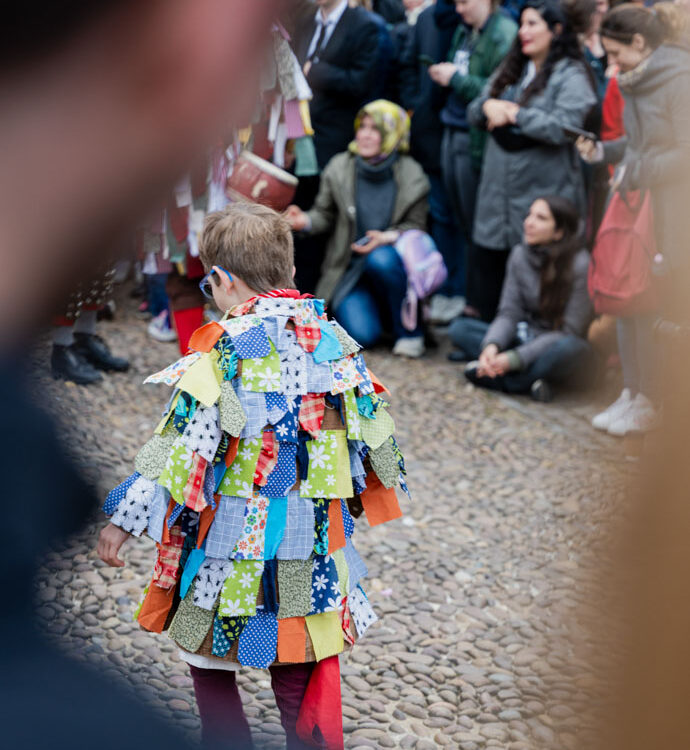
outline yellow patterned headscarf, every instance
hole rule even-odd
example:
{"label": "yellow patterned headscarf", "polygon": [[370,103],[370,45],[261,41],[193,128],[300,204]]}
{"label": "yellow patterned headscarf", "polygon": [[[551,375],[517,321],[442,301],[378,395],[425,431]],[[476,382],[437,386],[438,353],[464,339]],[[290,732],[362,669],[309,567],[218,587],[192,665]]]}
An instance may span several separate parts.
{"label": "yellow patterned headscarf", "polygon": [[[398,105],[385,99],[378,99],[367,104],[361,108],[355,119],[355,131],[358,130],[365,115],[371,116],[382,137],[381,150],[378,160],[383,160],[395,152],[406,153],[409,149],[410,125],[410,119],[406,111]],[[357,154],[358,152],[356,141],[354,139],[349,146],[350,152]]]}

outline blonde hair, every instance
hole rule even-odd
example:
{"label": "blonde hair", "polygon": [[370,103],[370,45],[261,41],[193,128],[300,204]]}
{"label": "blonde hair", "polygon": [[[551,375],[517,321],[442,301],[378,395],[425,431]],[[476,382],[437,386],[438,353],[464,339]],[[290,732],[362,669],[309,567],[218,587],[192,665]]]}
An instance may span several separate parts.
{"label": "blonde hair", "polygon": [[291,228],[282,216],[272,209],[256,203],[238,201],[221,210],[208,214],[205,220],[199,246],[200,258],[207,271],[216,264],[239,278],[254,291],[264,293],[277,288],[294,288],[293,276],[294,248]]}

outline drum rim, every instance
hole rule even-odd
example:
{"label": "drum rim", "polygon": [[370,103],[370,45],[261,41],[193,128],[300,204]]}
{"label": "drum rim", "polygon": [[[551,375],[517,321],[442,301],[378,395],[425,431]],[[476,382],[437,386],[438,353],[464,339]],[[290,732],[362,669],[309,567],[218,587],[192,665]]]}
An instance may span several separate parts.
{"label": "drum rim", "polygon": [[243,151],[238,158],[238,161],[243,158],[258,167],[263,171],[275,177],[281,181],[292,186],[297,186],[299,182],[298,178],[276,165],[249,151]]}

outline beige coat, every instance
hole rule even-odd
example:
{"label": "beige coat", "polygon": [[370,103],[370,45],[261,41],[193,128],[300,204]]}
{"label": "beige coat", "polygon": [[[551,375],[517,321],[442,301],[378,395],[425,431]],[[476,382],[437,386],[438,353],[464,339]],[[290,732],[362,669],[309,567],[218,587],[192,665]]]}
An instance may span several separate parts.
{"label": "beige coat", "polygon": [[[311,223],[310,234],[316,234],[330,232],[320,278],[316,288],[316,296],[329,302],[348,268],[352,255],[351,244],[356,240],[355,177],[355,156],[347,151],[332,157],[322,173],[319,191],[313,207],[308,213]],[[397,185],[397,192],[390,229],[401,231],[412,229],[426,230],[428,208],[427,197],[430,188],[429,183],[420,165],[410,157],[401,155],[393,165],[394,178]]]}

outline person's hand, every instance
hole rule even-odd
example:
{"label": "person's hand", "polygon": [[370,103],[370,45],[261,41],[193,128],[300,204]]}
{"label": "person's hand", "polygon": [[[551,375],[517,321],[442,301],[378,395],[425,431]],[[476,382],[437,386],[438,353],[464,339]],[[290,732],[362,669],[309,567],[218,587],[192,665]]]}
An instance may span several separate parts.
{"label": "person's hand", "polygon": [[488,344],[482,351],[479,358],[479,365],[477,371],[478,376],[483,377],[488,377],[493,378],[497,374],[495,371],[495,361],[499,354],[498,347],[494,344]]}
{"label": "person's hand", "polygon": [[112,523],[108,523],[101,531],[98,541],[97,552],[101,560],[111,567],[123,567],[125,564],[118,556],[119,551],[126,539],[130,536],[128,533]]}
{"label": "person's hand", "polygon": [[291,228],[295,231],[303,231],[307,225],[307,218],[306,213],[301,210],[298,206],[292,204],[284,211],[283,216],[290,225]]}
{"label": "person's hand", "polygon": [[432,80],[439,85],[445,87],[449,86],[452,78],[458,69],[453,63],[447,62],[443,62],[432,65],[428,68],[429,75]]}
{"label": "person's hand", "polygon": [[496,128],[505,126],[515,124],[520,107],[514,102],[495,99],[489,99],[483,104],[482,109],[487,119],[487,129],[490,131]]}
{"label": "person's hand", "polygon": [[311,69],[312,65],[312,60],[307,60],[309,61],[306,61],[303,67],[303,73],[305,77],[307,77]]}
{"label": "person's hand", "polygon": [[594,164],[603,161],[603,146],[600,141],[596,141],[586,138],[583,136],[579,136],[575,142],[575,145],[583,161],[589,164]]}
{"label": "person's hand", "polygon": [[399,233],[394,230],[381,231],[377,230],[368,230],[365,236],[369,238],[369,242],[364,245],[351,244],[352,251],[359,254],[368,254],[378,247],[395,243],[399,237]]}

